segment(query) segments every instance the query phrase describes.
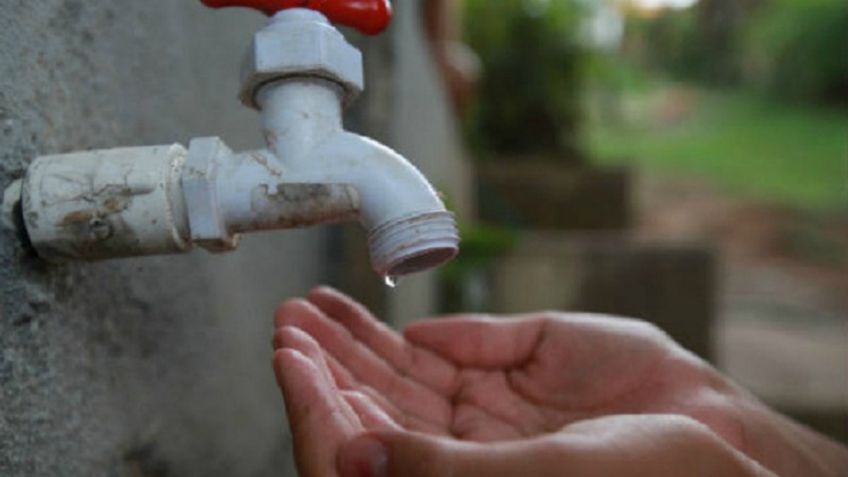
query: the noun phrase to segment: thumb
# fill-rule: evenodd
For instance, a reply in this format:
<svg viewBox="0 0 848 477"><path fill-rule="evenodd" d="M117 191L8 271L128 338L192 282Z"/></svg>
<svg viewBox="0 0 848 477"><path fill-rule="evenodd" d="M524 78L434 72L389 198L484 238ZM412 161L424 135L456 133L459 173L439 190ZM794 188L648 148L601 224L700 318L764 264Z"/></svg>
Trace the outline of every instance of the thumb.
<svg viewBox="0 0 848 477"><path fill-rule="evenodd" d="M340 477L501 477L521 475L548 476L558 475L562 472L563 459L567 458L563 450L554 439L538 439L525 441L482 444L463 442L447 438L409 432L377 432L361 435L342 446L339 452L337 465Z"/></svg>
<svg viewBox="0 0 848 477"><path fill-rule="evenodd" d="M557 476L582 477L620 476L643 477L666 475L765 477L774 475L732 448L701 424L679 416L622 416L587 421L562 432L524 440L493 443L472 443L419 433L391 431L363 434L341 445L338 455L337 466L340 477L511 477L518 476L553 477Z"/></svg>

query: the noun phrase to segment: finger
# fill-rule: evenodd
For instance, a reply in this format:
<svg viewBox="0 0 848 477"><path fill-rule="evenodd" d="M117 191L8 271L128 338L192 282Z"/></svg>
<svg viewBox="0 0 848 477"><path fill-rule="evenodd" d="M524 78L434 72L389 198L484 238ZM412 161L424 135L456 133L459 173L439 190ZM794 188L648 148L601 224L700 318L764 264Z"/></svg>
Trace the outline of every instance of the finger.
<svg viewBox="0 0 848 477"><path fill-rule="evenodd" d="M409 376L443 395L450 395L453 391L457 372L454 366L442 358L429 351L410 345L400 335L385 324L376 319L365 307L343 294L329 287L320 287L311 291L307 296L308 300L330 317L340 323L358 340L396 369L400 374Z"/></svg>
<svg viewBox="0 0 848 477"><path fill-rule="evenodd" d="M325 358L334 380L339 388L343 390L355 390L362 386L356 378L342 365L331 355L325 351L324 352Z"/></svg>
<svg viewBox="0 0 848 477"><path fill-rule="evenodd" d="M369 430L398 431L402 430L399 424L394 420L366 395L363 392L347 390L342 392L342 395L345 400L357 414L365 429Z"/></svg>
<svg viewBox="0 0 848 477"><path fill-rule="evenodd" d="M331 394L330 398L336 399L336 403L340 409L350 421L356 423L358 419L357 415L351 407L342 399L337 398L340 392L339 388L328 365L328 363L322 350L317 342L313 338L303 331L294 327L286 326L278 329L275 333L275 342L280 342L280 348L289 348L298 351L308 358L318 369L320 375L315 377L328 384Z"/></svg>
<svg viewBox="0 0 848 477"><path fill-rule="evenodd" d="M544 318L527 318L499 319L481 316L465 315L460 317L428 320L414 323L407 327L404 333L407 340L432 351L461 366L495 369L518 366L529 360L543 338L546 322Z"/></svg>
<svg viewBox="0 0 848 477"><path fill-rule="evenodd" d="M343 366L332 356L325 353L325 358L331 373L339 388L345 391L350 391L363 394L385 414L393 421L404 427L409 417L399 409L390 401L386 397L367 385L361 383Z"/></svg>
<svg viewBox="0 0 848 477"><path fill-rule="evenodd" d="M369 386L361 383L333 357L325 353L325 358L336 385L344 392L348 390L363 394L394 422L404 429L412 431L424 432L437 435L448 435L451 433L441 424L437 424L413 415L406 414L390 401L385 396Z"/></svg>
<svg viewBox="0 0 848 477"><path fill-rule="evenodd" d="M342 365L332 356L324 354L331 373L339 388L345 391L355 391L364 394L396 422L401 423L405 420L406 415L384 396L368 386L361 383Z"/></svg>
<svg viewBox="0 0 848 477"><path fill-rule="evenodd" d="M603 469L602 475L631 475L634 469L639 469L641 475L686 475L695 477L730 476L749 477L778 477L719 437L706 426L686 416L669 414L663 415L617 415L582 421L566 427L559 436L565 442L575 444L584 443L574 455L574 459L570 468L578 471L576 475L583 475L587 469Z"/></svg>
<svg viewBox="0 0 848 477"><path fill-rule="evenodd" d="M567 434L552 434L532 439L485 444L471 443L410 432L371 432L357 437L341 446L338 458L339 477L369 476L390 477L501 477L524 475L584 477L677 475L739 477L776 477L765 469L720 441L717 437L705 438L689 433L669 432L663 427L657 427L650 424L623 428L613 424L612 430L603 425L597 430Z"/></svg>
<svg viewBox="0 0 848 477"><path fill-rule="evenodd" d="M568 456L560 452L557 443L552 439L489 444L468 443L450 439L409 432L371 432L356 438L342 446L338 459L339 477L351 477L364 475L386 477L502 477L522 475L544 476L549 475L563 475L564 469L568 469ZM586 474L573 474L578 477Z"/></svg>
<svg viewBox="0 0 848 477"><path fill-rule="evenodd" d="M339 404L339 408L350 421L357 423L361 422L365 409L361 405L358 409L353 406L352 400L347 396L366 396L372 406L377 407L378 413L369 411L365 416L374 424L384 416L392 425L383 425L379 427L369 426L362 421L363 426L369 429L398 429L405 428L410 430L443 435L447 434L444 426L435 424L417 417L406 415L392 403L374 389L360 383L334 358L325 354L316 341L308 334L297 328L285 326L276 331L274 337L275 347L287 347L298 350L308 357L319 369L323 377L332 384L332 393L341 394L343 399Z"/></svg>
<svg viewBox="0 0 848 477"><path fill-rule="evenodd" d="M369 386L358 382L334 357L325 355L331 372L338 386L344 390L352 390L364 394L389 417L401 427L407 430L424 432L439 435L449 435L448 431L443 424L438 424L404 412L382 394Z"/></svg>
<svg viewBox="0 0 848 477"><path fill-rule="evenodd" d="M295 457L301 475L307 477L330 476L337 475L333 465L339 446L361 431L341 410L329 384L315 364L300 351L287 348L274 352L274 366L279 384L285 399L286 410L293 437Z"/></svg>
<svg viewBox="0 0 848 477"><path fill-rule="evenodd" d="M337 360L357 381L374 389L384 396L405 414L416 416L425 421L430 422L442 428L446 428L450 419L451 409L446 399L420 383L401 375L372 351L353 338L350 332L338 323L330 319L312 304L303 300L292 300L283 304L277 311L276 322L278 326L292 326L301 329L313 337L328 354Z"/></svg>

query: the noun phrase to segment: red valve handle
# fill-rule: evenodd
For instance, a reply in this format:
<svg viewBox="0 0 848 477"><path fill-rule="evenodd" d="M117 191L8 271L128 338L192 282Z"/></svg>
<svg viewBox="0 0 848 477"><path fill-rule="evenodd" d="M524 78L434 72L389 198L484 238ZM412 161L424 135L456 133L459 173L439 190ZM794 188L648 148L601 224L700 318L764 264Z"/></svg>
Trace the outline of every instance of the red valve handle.
<svg viewBox="0 0 848 477"><path fill-rule="evenodd" d="M259 10L268 15L272 15L282 10L292 8L309 8L323 13L330 21L355 28L365 34L374 35L378 34L385 30L391 20L392 10L390 0L201 0L205 5L213 8L232 7L247 7Z"/></svg>

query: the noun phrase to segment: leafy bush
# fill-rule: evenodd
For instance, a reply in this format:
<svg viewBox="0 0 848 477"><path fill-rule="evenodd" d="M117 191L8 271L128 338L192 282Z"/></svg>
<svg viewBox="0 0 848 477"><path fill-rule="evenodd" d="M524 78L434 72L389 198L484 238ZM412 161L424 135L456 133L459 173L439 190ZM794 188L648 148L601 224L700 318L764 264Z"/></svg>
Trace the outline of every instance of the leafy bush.
<svg viewBox="0 0 848 477"><path fill-rule="evenodd" d="M734 0L702 0L694 8L678 11L668 11L654 17L631 16L628 20L628 39L639 47L633 52L641 62L660 69L676 77L712 84L749 86L764 90L780 100L792 99L813 102L837 102L848 105L848 3L844 0L768 0L760 2L738 2Z"/></svg>
<svg viewBox="0 0 848 477"><path fill-rule="evenodd" d="M665 71L676 77L687 79L702 79L706 77L709 63L706 50L698 39L698 31L697 14L695 8L678 11L670 11L655 17L631 16L627 18L628 53L637 55L640 62L647 66Z"/></svg>
<svg viewBox="0 0 848 477"><path fill-rule="evenodd" d="M580 9L575 0L465 0L465 24L466 40L480 56L485 69L477 102L469 118L468 127L471 143L479 150L504 154L544 152L571 155L576 153L576 129L579 116L580 63L582 56L576 37L579 25Z"/></svg>
<svg viewBox="0 0 848 477"><path fill-rule="evenodd" d="M747 57L752 62L748 66L749 78L756 84L765 87L776 96L811 101L848 103L848 3L843 0L774 0L765 4L753 22L746 39Z"/></svg>

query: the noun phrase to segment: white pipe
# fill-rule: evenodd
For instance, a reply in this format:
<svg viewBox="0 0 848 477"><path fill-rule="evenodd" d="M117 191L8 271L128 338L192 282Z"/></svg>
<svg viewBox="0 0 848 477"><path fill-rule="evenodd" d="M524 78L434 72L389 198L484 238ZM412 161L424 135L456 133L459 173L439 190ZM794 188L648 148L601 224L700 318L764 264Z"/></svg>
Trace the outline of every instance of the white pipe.
<svg viewBox="0 0 848 477"><path fill-rule="evenodd" d="M248 105L260 108L267 149L234 154L217 138L193 139L188 151L179 145L93 151L36 158L22 183L7 190L3 213L11 223L18 208L32 243L41 256L48 259L94 259L185 252L196 244L215 252L235 249L240 233L358 219L368 230L372 265L379 274L387 277L411 273L445 263L457 254L459 239L455 221L425 177L399 154L372 140L343 130L342 108L362 87L360 54L317 12L292 10L276 15L269 26L258 33L248 58L242 94ZM11 204L20 196L21 207Z"/></svg>
<svg viewBox="0 0 848 477"><path fill-rule="evenodd" d="M180 191L180 178L187 151L181 145L126 148L39 157L31 164L23 181L21 198L23 222L31 242L40 256L52 260L63 260L71 258L101 259L128 256L179 253L190 249L187 215Z"/></svg>
<svg viewBox="0 0 848 477"><path fill-rule="evenodd" d="M229 158L223 172L217 178L218 198L226 230L231 234L236 234L253 231L293 228L319 224L356 220L359 214L359 193L352 185L341 183L323 183L315 181L293 181L295 176L290 169L284 175L275 156L268 149L234 155Z"/></svg>
<svg viewBox="0 0 848 477"><path fill-rule="evenodd" d="M442 264L456 255L459 240L454 220L424 176L400 155L379 143L341 129L340 91L330 82L309 78L293 78L267 85L259 96L269 149L234 154L215 138L192 141L190 152L178 145L119 149L40 157L32 164L23 183L23 217L31 241L42 257L57 260L73 258L93 259L184 252L196 244L217 252L235 248L239 233L357 220L368 230L373 269L383 276L403 275Z"/></svg>
<svg viewBox="0 0 848 477"><path fill-rule="evenodd" d="M410 163L391 149L368 138L344 131L341 126L340 99L337 88L327 81L307 78L298 78L276 83L263 88L258 97L262 110L264 132L271 154L261 153L270 158L275 156L286 183L340 183L353 185L359 193L363 226L370 229L391 220L417 212L445 211L444 205L425 177Z"/></svg>
<svg viewBox="0 0 848 477"><path fill-rule="evenodd" d="M297 167L300 161L310 159L308 155L314 148L318 142L326 141L333 134L342 131L342 89L338 84L325 79L308 77L297 77L268 84L261 88L256 96L261 112L263 135L269 148L277 157L282 166Z"/></svg>

